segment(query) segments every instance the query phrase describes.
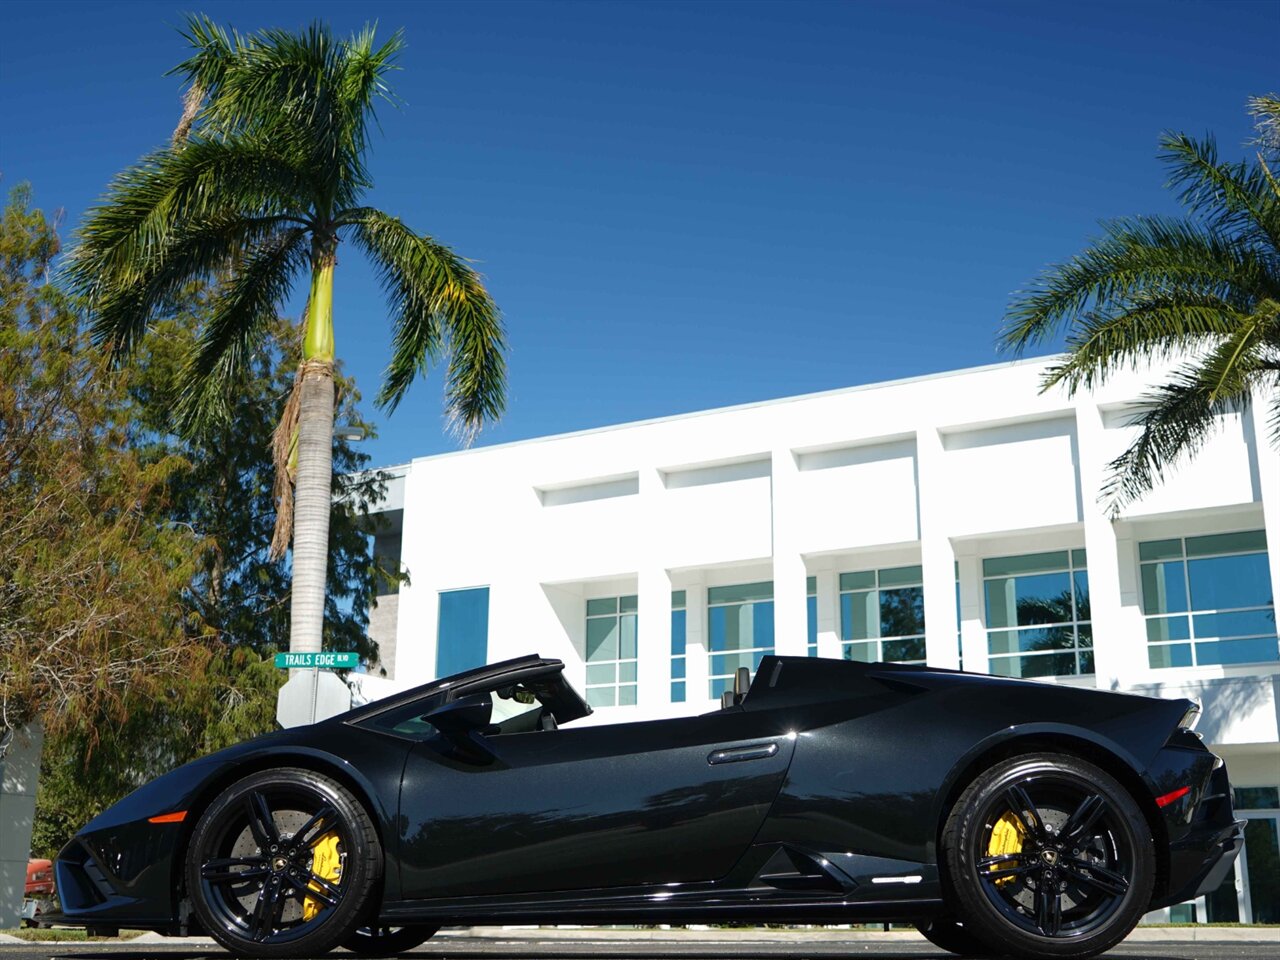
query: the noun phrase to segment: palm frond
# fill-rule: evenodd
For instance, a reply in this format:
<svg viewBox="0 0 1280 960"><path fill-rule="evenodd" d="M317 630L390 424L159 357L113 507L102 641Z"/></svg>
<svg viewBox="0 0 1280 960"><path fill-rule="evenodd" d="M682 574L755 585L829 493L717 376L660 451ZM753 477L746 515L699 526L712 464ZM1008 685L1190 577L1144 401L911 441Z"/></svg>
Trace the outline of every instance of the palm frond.
<svg viewBox="0 0 1280 960"><path fill-rule="evenodd" d="M311 186L307 173L270 144L249 138L232 142L214 141L196 137L179 149L160 149L115 177L102 201L88 211L66 269L72 288L92 301L141 282L148 267L192 223L205 223L237 217L305 216Z"/></svg>
<svg viewBox="0 0 1280 960"><path fill-rule="evenodd" d="M1198 140L1183 134L1166 134L1161 141L1161 158L1170 168L1170 185L1178 190L1181 201L1201 220L1215 230L1228 232L1280 246L1280 202L1273 193L1262 168L1242 161L1231 163L1221 161L1213 137Z"/></svg>
<svg viewBox="0 0 1280 960"><path fill-rule="evenodd" d="M1280 152L1280 96L1270 95L1252 97L1248 100L1250 112L1255 117L1255 124L1259 134L1259 143L1266 149Z"/></svg>
<svg viewBox="0 0 1280 960"><path fill-rule="evenodd" d="M155 254L136 266L131 283L115 285L99 291L92 303L89 326L95 344L106 347L110 358L117 362L129 355L150 324L160 318L178 301L187 285L196 280L214 280L229 271L244 254L283 229L287 223L280 217L241 217L229 215L183 226L178 234L168 237Z"/></svg>
<svg viewBox="0 0 1280 960"><path fill-rule="evenodd" d="M1067 263L1050 266L1027 289L1016 294L997 338L1003 347L1016 353L1056 335L1063 326L1089 311L1100 317L1118 316L1132 309L1134 296L1156 293L1199 301L1209 298L1224 300L1243 307L1255 300L1276 295L1279 281L1267 259L1248 244L1190 221L1159 217L1133 217L1104 224L1105 233Z"/></svg>
<svg viewBox="0 0 1280 960"><path fill-rule="evenodd" d="M296 275L307 266L309 251L309 231L299 226L274 233L246 256L233 277L219 292L212 303L210 317L202 329L193 353L183 368L176 413L179 427L184 433L193 434L214 423L222 422L229 413L229 389L242 369L252 348L262 337L288 295Z"/></svg>
<svg viewBox="0 0 1280 960"><path fill-rule="evenodd" d="M1167 383L1160 385L1142 398L1144 412L1134 419L1133 424L1141 427L1141 433L1131 446L1109 464L1109 477L1104 485L1100 499L1105 502L1112 517L1117 517L1124 505L1140 498L1162 481L1167 471L1178 463L1194 456L1221 427L1221 416L1248 402L1248 393L1232 395L1220 394L1215 400L1213 385L1203 380L1195 368L1189 364L1175 372Z"/></svg>
<svg viewBox="0 0 1280 960"><path fill-rule="evenodd" d="M1236 397L1246 394L1265 368L1269 357L1280 354L1280 301L1266 300L1251 315L1241 318L1235 330L1206 359L1200 369L1200 379L1211 386L1210 399L1215 401L1222 397Z"/></svg>
<svg viewBox="0 0 1280 960"><path fill-rule="evenodd" d="M174 70L204 93L206 100L198 120L200 130L213 137L230 138L286 134L283 139L306 155L309 168L324 187L322 201L331 211L356 203L359 193L371 185L365 162L368 145L368 129L376 98L392 99L385 78L404 42L399 32L380 47L374 47L374 30L369 27L347 39L338 39L320 22L297 33L272 28L250 35L228 34L204 17L192 17L184 34L198 52Z"/></svg>
<svg viewBox="0 0 1280 960"><path fill-rule="evenodd" d="M343 216L341 223L351 229L353 240L374 262L393 313L393 353L377 403L391 411L396 407L415 378L448 355L445 391L447 412L451 425L468 440L486 423L498 419L505 407L505 334L498 309L477 274L465 260L431 238L414 233L398 219L371 208L359 208Z"/></svg>
<svg viewBox="0 0 1280 960"><path fill-rule="evenodd" d="M1092 388L1117 370L1142 364L1170 360L1210 340L1231 336L1248 312L1232 302L1212 295L1153 293L1137 290L1117 309L1089 313L1075 322L1066 341L1067 355L1047 368L1043 380L1045 388L1058 384L1066 385L1068 392Z"/></svg>

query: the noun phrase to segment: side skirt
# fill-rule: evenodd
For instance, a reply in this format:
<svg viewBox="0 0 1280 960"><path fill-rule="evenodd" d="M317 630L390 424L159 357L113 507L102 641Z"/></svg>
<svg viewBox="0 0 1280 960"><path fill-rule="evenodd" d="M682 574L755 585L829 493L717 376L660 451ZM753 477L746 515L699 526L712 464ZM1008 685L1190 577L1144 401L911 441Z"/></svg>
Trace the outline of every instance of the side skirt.
<svg viewBox="0 0 1280 960"><path fill-rule="evenodd" d="M590 925L637 923L741 921L777 923L908 922L935 916L945 911L942 899L853 900L827 899L816 900L762 899L752 891L722 891L718 897L709 897L701 902L683 902L653 897L611 897L515 902L483 902L406 901L384 904L379 921L391 925L425 921L442 926L510 923L529 924L575 923Z"/></svg>
<svg viewBox="0 0 1280 960"><path fill-rule="evenodd" d="M522 893L493 896L384 902L379 918L389 925L418 922L444 926L492 923L580 923L584 924L742 921L784 923L838 923L860 921L894 922L931 917L943 912L944 904L936 865L842 852L821 852L789 844L762 844L751 847L728 876L716 881Z"/></svg>

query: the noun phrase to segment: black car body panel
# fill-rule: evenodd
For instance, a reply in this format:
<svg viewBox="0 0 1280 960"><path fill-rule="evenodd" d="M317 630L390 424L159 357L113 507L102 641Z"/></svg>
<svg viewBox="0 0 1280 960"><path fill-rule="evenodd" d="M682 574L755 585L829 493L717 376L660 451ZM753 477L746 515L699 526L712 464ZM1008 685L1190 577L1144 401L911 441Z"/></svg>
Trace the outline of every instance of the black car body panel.
<svg viewBox="0 0 1280 960"><path fill-rule="evenodd" d="M181 877L185 846L201 810L235 779L268 767L306 766L339 779L368 807L386 856L380 917L394 923L575 922L913 920L939 913L944 901L938 849L941 826L963 786L994 759L1032 748L1077 753L1106 768L1134 794L1152 826L1160 868L1152 908L1194 897L1219 883L1241 846L1241 823L1234 818L1225 766L1179 723L1190 703L918 667L766 656L747 695L734 705L704 716L560 729L591 710L563 679L560 661L526 657L451 677L308 727L269 734L186 765L142 787L85 826L60 854L57 869L65 920L99 927L128 926L174 932L192 928ZM537 698L531 718L475 732L465 742L445 735L426 715L486 691L509 691L517 685Z"/></svg>

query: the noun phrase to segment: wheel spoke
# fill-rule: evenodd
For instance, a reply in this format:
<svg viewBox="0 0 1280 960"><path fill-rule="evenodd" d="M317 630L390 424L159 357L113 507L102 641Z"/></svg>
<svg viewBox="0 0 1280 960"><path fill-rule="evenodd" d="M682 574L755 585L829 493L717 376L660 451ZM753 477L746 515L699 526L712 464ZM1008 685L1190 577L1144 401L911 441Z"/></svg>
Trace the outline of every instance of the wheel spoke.
<svg viewBox="0 0 1280 960"><path fill-rule="evenodd" d="M1023 851L1018 851L1002 854L989 856L978 860L976 864L979 869L991 867L997 864L1006 863L1012 861L1024 862L1032 858L1036 855Z"/></svg>
<svg viewBox="0 0 1280 960"><path fill-rule="evenodd" d="M1043 879L1037 886L1035 897L1036 911L1036 923L1042 933L1047 936L1055 936L1060 932L1061 924L1061 900L1051 882Z"/></svg>
<svg viewBox="0 0 1280 960"><path fill-rule="evenodd" d="M1009 786L1006 792L1005 798L1013 812L1019 819L1032 837L1038 838L1042 836L1043 823L1037 808L1023 787L1016 783Z"/></svg>
<svg viewBox="0 0 1280 960"><path fill-rule="evenodd" d="M1092 886L1096 889L1113 896L1123 896L1129 888L1129 880L1121 874L1091 862L1078 859L1072 859L1066 862L1067 873L1074 879Z"/></svg>
<svg viewBox="0 0 1280 960"><path fill-rule="evenodd" d="M1025 866L1005 868L996 868L984 872L980 875L984 880L993 881L1018 877L1027 875L1033 872L1038 868L1038 864L1033 863Z"/></svg>
<svg viewBox="0 0 1280 960"><path fill-rule="evenodd" d="M1060 833L1060 839L1069 842L1087 836L1087 832L1106 810L1107 806L1105 801L1100 795L1090 794L1079 805L1064 824Z"/></svg>
<svg viewBox="0 0 1280 960"><path fill-rule="evenodd" d="M259 942L268 939L275 931L283 903L280 889L276 883L268 883L259 893L258 899L249 923L249 931L252 939Z"/></svg>
<svg viewBox="0 0 1280 960"><path fill-rule="evenodd" d="M308 873L302 876L292 871L288 874L290 880L297 886L303 888L304 893L315 898L330 907L335 906L342 895L342 889L324 878L312 873Z"/></svg>
<svg viewBox="0 0 1280 960"><path fill-rule="evenodd" d="M265 796L261 792L255 791L246 796L245 805L249 828L256 843L265 852L269 846L279 842L279 835L271 812Z"/></svg>
<svg viewBox="0 0 1280 960"><path fill-rule="evenodd" d="M337 812L330 804L325 804L294 834L293 842L300 845L311 846L330 830L329 821L337 818Z"/></svg>
<svg viewBox="0 0 1280 960"><path fill-rule="evenodd" d="M269 871L263 858L225 858L205 861L201 866L201 877L212 883L238 882L266 876ZM245 869L236 870L237 866Z"/></svg>
<svg viewBox="0 0 1280 960"><path fill-rule="evenodd" d="M313 889L307 887L302 879L290 874L289 879L293 885L291 889L291 895L304 905L309 899L318 901L327 908L336 907L337 901L324 892Z"/></svg>

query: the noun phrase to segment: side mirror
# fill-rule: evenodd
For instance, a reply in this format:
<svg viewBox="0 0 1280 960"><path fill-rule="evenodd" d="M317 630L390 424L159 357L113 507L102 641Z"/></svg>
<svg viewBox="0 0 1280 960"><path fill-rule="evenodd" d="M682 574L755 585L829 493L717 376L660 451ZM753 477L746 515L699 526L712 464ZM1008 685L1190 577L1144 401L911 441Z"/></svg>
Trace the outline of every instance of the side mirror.
<svg viewBox="0 0 1280 960"><path fill-rule="evenodd" d="M463 759L474 762L490 760L493 755L484 743L482 735L490 726L492 714L492 700L488 693L462 697L442 705L422 718L434 726L447 738L457 754Z"/></svg>

